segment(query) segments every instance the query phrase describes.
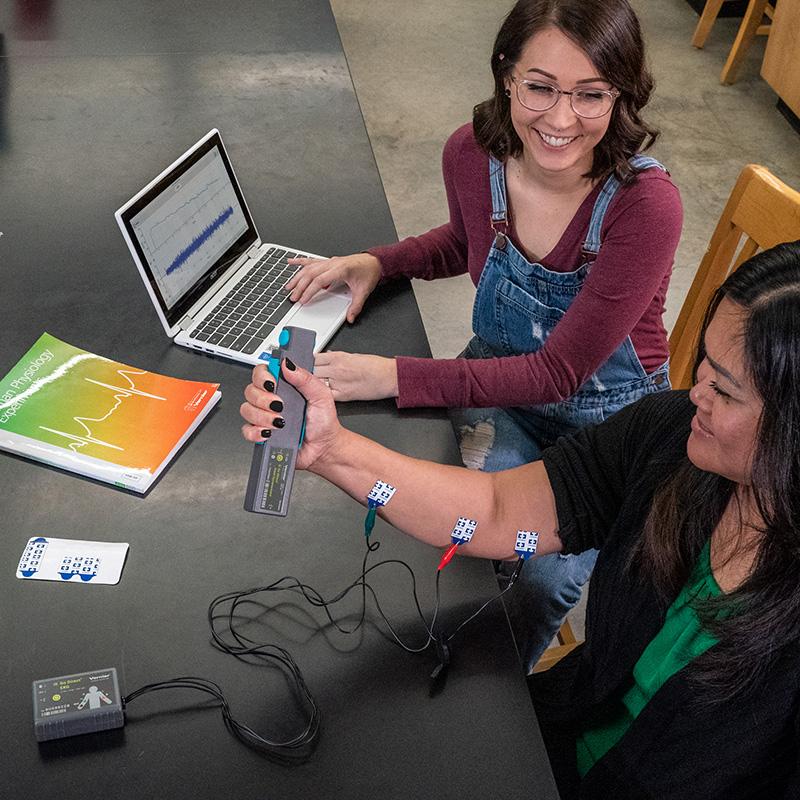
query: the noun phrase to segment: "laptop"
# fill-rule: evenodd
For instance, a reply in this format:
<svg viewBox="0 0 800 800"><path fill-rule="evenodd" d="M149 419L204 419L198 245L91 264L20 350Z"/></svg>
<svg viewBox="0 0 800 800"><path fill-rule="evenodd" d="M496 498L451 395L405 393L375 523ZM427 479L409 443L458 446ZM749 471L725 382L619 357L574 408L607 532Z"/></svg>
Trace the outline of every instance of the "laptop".
<svg viewBox="0 0 800 800"><path fill-rule="evenodd" d="M218 130L212 129L198 142L114 213L165 332L175 344L250 364L268 359L285 324L316 331L315 352L324 347L344 320L351 297L347 287L330 287L304 306L290 302L284 285L300 267L287 264L288 258L316 255L294 248L262 242L246 204Z"/></svg>

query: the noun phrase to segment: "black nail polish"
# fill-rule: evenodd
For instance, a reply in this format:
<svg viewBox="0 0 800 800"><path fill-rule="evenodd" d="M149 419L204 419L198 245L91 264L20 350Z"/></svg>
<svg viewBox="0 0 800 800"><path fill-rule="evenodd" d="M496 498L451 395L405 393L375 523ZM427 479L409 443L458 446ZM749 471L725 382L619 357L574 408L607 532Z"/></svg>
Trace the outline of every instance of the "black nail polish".
<svg viewBox="0 0 800 800"><path fill-rule="evenodd" d="M271 430L269 429L263 429L262 428L261 433L262 438L270 438L271 434Z"/></svg>
<svg viewBox="0 0 800 800"><path fill-rule="evenodd" d="M277 400L270 403L269 407L272 411L279 412L283 411L283 404L281 400Z"/></svg>
<svg viewBox="0 0 800 800"><path fill-rule="evenodd" d="M269 380L265 380L263 385L265 389L269 392L274 392L275 390L275 383L271 380L267 379Z"/></svg>
<svg viewBox="0 0 800 800"><path fill-rule="evenodd" d="M296 371L296 365L287 357L285 360L285 364L288 369L292 371Z"/></svg>
<svg viewBox="0 0 800 800"><path fill-rule="evenodd" d="M278 417L274 419L273 423L275 427L275 428L282 429L285 425L285 421L282 417Z"/></svg>

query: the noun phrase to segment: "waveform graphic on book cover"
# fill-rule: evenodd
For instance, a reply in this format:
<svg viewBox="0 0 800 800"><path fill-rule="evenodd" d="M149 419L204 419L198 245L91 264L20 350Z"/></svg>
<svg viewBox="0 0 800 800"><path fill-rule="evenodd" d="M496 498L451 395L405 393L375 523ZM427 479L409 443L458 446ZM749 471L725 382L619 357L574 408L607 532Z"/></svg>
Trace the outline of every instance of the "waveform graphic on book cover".
<svg viewBox="0 0 800 800"><path fill-rule="evenodd" d="M141 493L145 492L220 398L219 384L170 377L109 359L75 347L44 332L35 343L0 381L0 449L59 468Z"/></svg>
<svg viewBox="0 0 800 800"><path fill-rule="evenodd" d="M196 252L202 247L205 242L213 236L216 232L233 214L233 208L228 206L208 225L196 236L192 240L189 244L178 253L166 270L164 274L169 275L173 272L178 269Z"/></svg>
<svg viewBox="0 0 800 800"><path fill-rule="evenodd" d="M72 417L77 426L83 430L84 434L72 434L42 425L38 427L44 430L69 440L68 448L74 452L87 445L92 444L121 451L126 448L95 437L89 423L101 424L107 421L121 406L124 400L136 396L146 397L153 400L166 401L166 398L137 389L130 375L146 375L147 371L118 369L117 374L130 386L126 388L107 383L85 376L83 380L113 392L114 403L110 409L99 417L76 416Z"/></svg>

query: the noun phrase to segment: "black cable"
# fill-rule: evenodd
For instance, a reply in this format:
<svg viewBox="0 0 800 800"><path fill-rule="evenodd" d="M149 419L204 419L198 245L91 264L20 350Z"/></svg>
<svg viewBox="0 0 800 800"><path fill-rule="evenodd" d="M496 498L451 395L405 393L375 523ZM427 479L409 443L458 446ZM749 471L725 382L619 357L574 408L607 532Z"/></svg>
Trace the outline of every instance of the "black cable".
<svg viewBox="0 0 800 800"><path fill-rule="evenodd" d="M251 728L233 717L228 703L219 685L211 680L190 676L185 676L166 681L148 684L122 698L123 707L127 706L131 701L146 693L168 689L193 689L210 695L219 701L224 722L233 735L248 746L275 760L285 763L297 763L305 761L309 757L318 736L319 728L319 712L314 703L315 712L311 717L308 724L303 732L287 740L281 741L274 741L263 737Z"/></svg>
<svg viewBox="0 0 800 800"><path fill-rule="evenodd" d="M376 550L380 543L367 544L360 574L350 583L330 599L325 599L319 591L294 576L283 576L270 584L224 594L212 600L208 610L208 616L214 646L225 652L232 652L232 648L223 643L215 629L215 613L220 605L230 602L230 607L225 615L228 619L228 629L238 641L241 649L246 641L256 649L270 645L260 645L235 630L233 618L240 603L263 592L291 591L301 595L313 607L322 609L327 617L329 624L342 634L348 635L356 632L366 621L366 595L368 591L374 601L379 615L386 625L392 638L402 649L412 653L423 652L434 639L433 629L439 608L438 577L437 582L437 597L431 624L427 622L419 600L415 573L407 563L398 559L387 559L367 567L368 556ZM375 588L366 580L367 575L380 568L394 563L406 569L412 581L411 593L416 611L425 629L426 639L421 645L415 646L404 642L381 607ZM362 598L358 620L353 627L345 627L335 618L330 608L345 599L352 591L360 588ZM246 648L236 651L246 653Z"/></svg>
<svg viewBox="0 0 800 800"><path fill-rule="evenodd" d="M484 602L475 612L460 623L447 638L447 642L451 641L461 629L478 616L488 606L492 603L503 597L503 595L513 588L514 584L514 580L511 580L507 586L501 591Z"/></svg>
<svg viewBox="0 0 800 800"><path fill-rule="evenodd" d="M449 642L490 604L501 597L512 588L523 564L521 560L505 589L488 600L447 635L435 631L440 608L440 569L436 572L434 610L429 624L422 610L417 591L416 574L407 563L398 559L386 559L367 567L368 559L380 546L380 542L367 540L359 576L328 601L316 589L293 576L285 576L267 585L222 594L211 600L207 612L212 646L245 662L274 664L286 670L291 680L293 691L305 716L305 724L299 732L285 740L274 740L264 737L233 717L229 704L218 684L208 679L187 676L145 685L122 698L123 707L145 693L169 689L193 689L210 695L219 702L224 722L233 735L245 744L272 759L284 763L301 763L309 758L319 737L321 716L320 711L299 667L287 649L271 642L258 642L244 635L235 625L236 611L245 602L255 602L254 597L263 592L291 591L301 595L313 607L323 609L331 626L342 634L351 635L358 631L366 621L367 593L372 597L379 615L387 627L393 641L408 653L422 653L435 644L440 663L432 677L436 678L446 670L450 657ZM403 641L382 608L375 589L366 579L376 569L393 564L401 565L411 576L413 604L425 630L425 641L415 647ZM361 591L360 613L354 627L344 627L334 617L330 609L360 587ZM217 619L227 618L227 628L223 631L218 630ZM230 604L227 612L217 612L226 604Z"/></svg>

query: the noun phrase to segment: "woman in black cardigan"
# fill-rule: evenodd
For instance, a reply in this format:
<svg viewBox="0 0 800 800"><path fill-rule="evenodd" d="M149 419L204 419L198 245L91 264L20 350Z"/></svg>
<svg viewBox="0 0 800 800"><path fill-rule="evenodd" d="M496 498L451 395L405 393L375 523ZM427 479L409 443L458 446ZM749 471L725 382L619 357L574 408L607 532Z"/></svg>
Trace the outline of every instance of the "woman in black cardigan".
<svg viewBox="0 0 800 800"><path fill-rule="evenodd" d="M704 322L693 390L648 396L601 425L561 440L537 462L501 473L483 473L417 461L392 452L339 426L330 392L310 374L285 362L282 374L308 398L306 437L298 464L343 488L362 503L377 479L398 487L395 495L381 513L391 524L434 546L447 546L457 516L479 521L474 540L458 549L473 556L514 559L518 531L537 531L539 554L600 548L588 602L586 642L548 672L531 679L531 690L562 798L798 798L800 789L800 436L800 241L762 252L741 266L715 294ZM261 442L276 416L268 407L277 397L263 388L266 368L256 367L242 409L244 438Z"/></svg>

